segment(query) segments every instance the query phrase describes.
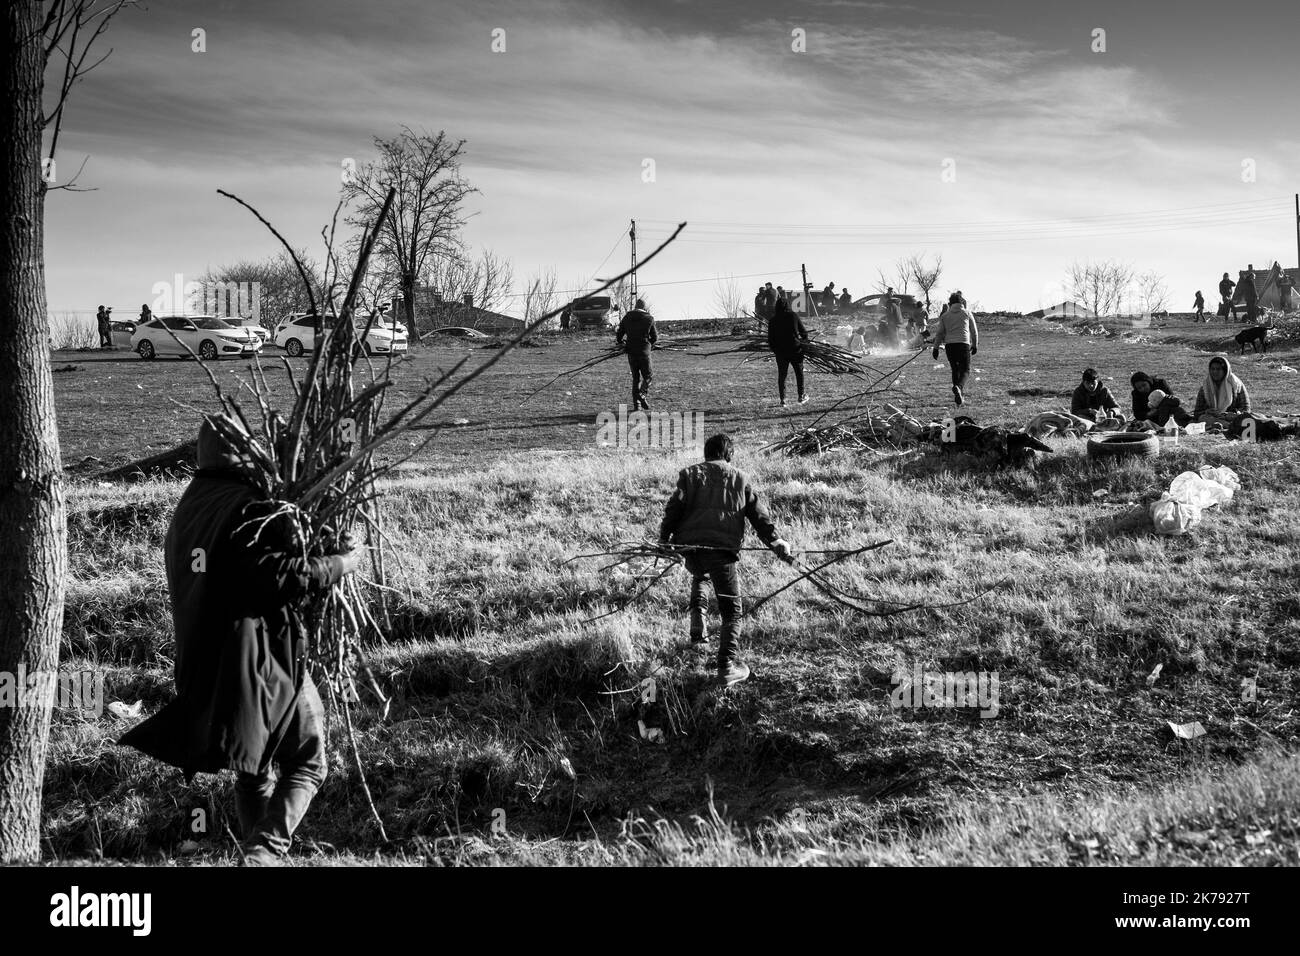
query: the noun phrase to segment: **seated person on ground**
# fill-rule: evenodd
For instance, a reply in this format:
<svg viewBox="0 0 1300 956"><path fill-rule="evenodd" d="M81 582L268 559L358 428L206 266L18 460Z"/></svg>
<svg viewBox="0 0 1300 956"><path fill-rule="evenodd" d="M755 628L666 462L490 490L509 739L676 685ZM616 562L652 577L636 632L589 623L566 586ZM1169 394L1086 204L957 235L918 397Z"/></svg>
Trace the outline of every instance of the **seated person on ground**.
<svg viewBox="0 0 1300 956"><path fill-rule="evenodd" d="M1116 400L1108 387L1101 383L1097 370L1088 367L1083 373L1081 382L1072 393L1071 414L1096 422L1108 419L1123 420L1123 415Z"/></svg>
<svg viewBox="0 0 1300 956"><path fill-rule="evenodd" d="M854 354L865 353L867 349L865 338L866 331L865 327L859 327L854 331L849 340L848 345L848 350Z"/></svg>
<svg viewBox="0 0 1300 956"><path fill-rule="evenodd" d="M1133 418L1135 422L1149 421L1160 427L1164 427L1171 417L1179 426L1184 426L1192 421L1192 417L1181 406L1181 402L1173 393L1172 387L1162 378L1151 376L1139 370L1131 375Z"/></svg>
<svg viewBox="0 0 1300 956"><path fill-rule="evenodd" d="M1230 363L1226 356L1217 355L1209 361L1208 375L1198 393L1193 413L1196 421L1205 423L1213 429L1219 428L1226 429L1239 416L1250 412L1250 397L1245 385L1231 370Z"/></svg>

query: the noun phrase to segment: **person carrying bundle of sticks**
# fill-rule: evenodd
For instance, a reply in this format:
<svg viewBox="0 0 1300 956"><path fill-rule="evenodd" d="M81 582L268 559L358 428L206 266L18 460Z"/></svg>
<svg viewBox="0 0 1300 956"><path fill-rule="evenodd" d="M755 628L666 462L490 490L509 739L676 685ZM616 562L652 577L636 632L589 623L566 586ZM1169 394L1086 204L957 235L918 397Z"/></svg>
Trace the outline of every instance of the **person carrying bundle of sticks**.
<svg viewBox="0 0 1300 956"><path fill-rule="evenodd" d="M695 645L708 642L703 613L703 584L707 578L712 584L722 621L718 648L717 669L720 682L726 687L749 678L750 668L735 658L741 629L742 603L737 569L747 520L764 544L786 563L794 562L793 548L777 534L776 528L747 476L731 464L735 445L729 435L717 434L705 441L705 461L680 471L676 489L665 506L659 537L660 543L680 548L692 579L690 597L690 639Z"/></svg>
<svg viewBox="0 0 1300 956"><path fill-rule="evenodd" d="M643 409L649 412L648 395L653 373L651 352L658 337L653 316L647 311L644 299L637 299L634 308L623 316L616 333L616 344L625 346L632 375L633 409Z"/></svg>
<svg viewBox="0 0 1300 956"><path fill-rule="evenodd" d="M177 696L152 717L128 731L119 742L182 770L187 775L236 770L235 801L243 838L243 865L277 865L327 772L323 705L306 665L306 638L300 610L357 569L359 558L349 534L341 536L342 553L315 558L302 557L276 505L264 500L248 474L254 466L206 416L197 435L197 471L177 506L164 543L167 580L175 631ZM221 427L244 432L238 421L226 416ZM279 764L279 779L272 778L271 764Z"/></svg>

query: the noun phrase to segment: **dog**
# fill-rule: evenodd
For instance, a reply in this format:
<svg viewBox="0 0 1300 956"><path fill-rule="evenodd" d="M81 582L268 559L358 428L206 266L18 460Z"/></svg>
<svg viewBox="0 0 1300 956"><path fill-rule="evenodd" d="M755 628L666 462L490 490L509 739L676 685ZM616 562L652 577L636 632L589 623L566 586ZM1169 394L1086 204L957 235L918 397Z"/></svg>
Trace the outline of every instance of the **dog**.
<svg viewBox="0 0 1300 956"><path fill-rule="evenodd" d="M1247 328L1236 334L1235 340L1239 345L1239 355L1244 355L1244 350L1247 345L1251 346L1254 352L1267 353L1268 334L1275 326L1271 325L1255 325Z"/></svg>

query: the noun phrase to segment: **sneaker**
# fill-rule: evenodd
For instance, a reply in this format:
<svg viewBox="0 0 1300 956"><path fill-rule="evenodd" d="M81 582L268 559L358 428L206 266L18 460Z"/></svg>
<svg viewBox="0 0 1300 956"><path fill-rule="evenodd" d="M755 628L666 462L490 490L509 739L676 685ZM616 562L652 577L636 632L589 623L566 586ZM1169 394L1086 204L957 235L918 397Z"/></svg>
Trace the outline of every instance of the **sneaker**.
<svg viewBox="0 0 1300 956"><path fill-rule="evenodd" d="M963 406L963 394L959 386L953 386L952 390L956 406Z"/></svg>
<svg viewBox="0 0 1300 956"><path fill-rule="evenodd" d="M805 394L805 395L800 396L799 401L800 405L806 404L809 400L809 396Z"/></svg>
<svg viewBox="0 0 1300 956"><path fill-rule="evenodd" d="M746 664L739 662L731 662L725 669L719 671L719 681L726 687L728 687L748 679L750 676L750 669Z"/></svg>
<svg viewBox="0 0 1300 956"><path fill-rule="evenodd" d="M277 854L269 848L263 845L258 845L244 852L241 865L247 867L277 867L281 865L281 861Z"/></svg>
<svg viewBox="0 0 1300 956"><path fill-rule="evenodd" d="M785 399L781 399L780 402L780 407L782 408L786 408L787 406L787 402Z"/></svg>

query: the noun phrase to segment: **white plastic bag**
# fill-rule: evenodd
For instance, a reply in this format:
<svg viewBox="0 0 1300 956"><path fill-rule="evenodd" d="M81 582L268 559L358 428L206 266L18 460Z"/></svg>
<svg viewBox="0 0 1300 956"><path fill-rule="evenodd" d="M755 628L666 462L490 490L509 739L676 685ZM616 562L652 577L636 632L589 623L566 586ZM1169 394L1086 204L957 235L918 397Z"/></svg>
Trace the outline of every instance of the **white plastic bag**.
<svg viewBox="0 0 1300 956"><path fill-rule="evenodd" d="M1204 466L1199 469L1199 473L1202 478L1222 484L1234 492L1241 489L1241 482L1235 471L1225 466L1214 467L1210 466Z"/></svg>
<svg viewBox="0 0 1300 956"><path fill-rule="evenodd" d="M1160 500L1153 503L1150 508L1150 513L1156 533L1166 535L1185 535L1201 521L1201 508L1172 498L1166 492Z"/></svg>
<svg viewBox="0 0 1300 956"><path fill-rule="evenodd" d="M1180 474L1171 482L1168 493L1171 498L1202 509L1227 503L1233 496L1233 490L1217 481L1207 479L1193 472L1188 471Z"/></svg>

